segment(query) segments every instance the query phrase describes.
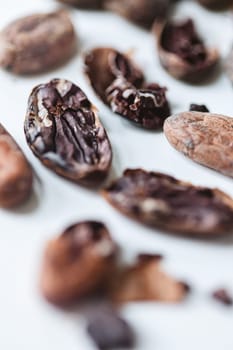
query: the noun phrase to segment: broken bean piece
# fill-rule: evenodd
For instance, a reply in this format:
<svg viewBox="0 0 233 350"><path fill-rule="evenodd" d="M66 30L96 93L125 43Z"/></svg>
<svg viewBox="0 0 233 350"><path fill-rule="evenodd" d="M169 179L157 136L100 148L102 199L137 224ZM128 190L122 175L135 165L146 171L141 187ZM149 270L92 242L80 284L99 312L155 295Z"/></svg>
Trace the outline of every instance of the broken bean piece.
<svg viewBox="0 0 233 350"><path fill-rule="evenodd" d="M25 122L25 133L28 144L32 151L40 160L43 164L61 176L73 181L89 186L96 185L106 177L110 169L112 158L112 152L110 143L107 134L98 117L96 109L91 104L87 97L79 87L66 80L58 79L54 79L47 84L43 84L34 88L30 96L28 103L28 107Z"/></svg>
<svg viewBox="0 0 233 350"><path fill-rule="evenodd" d="M217 189L212 189L204 187L194 186L189 183L178 180L170 176L160 173L150 172L140 169L131 169L124 172L122 177L116 180L107 188L102 193L105 199L114 207L122 213L144 224L163 229L168 231L182 233L186 235L200 235L205 236L218 235L229 232L233 230L233 201L229 196Z"/></svg>
<svg viewBox="0 0 233 350"><path fill-rule="evenodd" d="M215 291L214 291L212 295L214 299L215 299L223 304L227 306L229 306L233 305L233 299L230 295L228 291L225 289L219 289Z"/></svg>
<svg viewBox="0 0 233 350"><path fill-rule="evenodd" d="M30 195L32 191L33 177L33 172L31 167L29 163L23 153L11 135L6 131L4 127L0 124L0 191L0 207L5 208L9 208L17 206L24 203Z"/></svg>
<svg viewBox="0 0 233 350"><path fill-rule="evenodd" d="M212 72L219 60L219 52L215 49L206 48L202 40L197 33L193 22L190 18L184 21L175 23L170 21L166 22L156 22L154 28L157 38L158 51L161 64L171 75L178 79L182 79L197 82L205 78L207 74Z"/></svg>
<svg viewBox="0 0 233 350"><path fill-rule="evenodd" d="M117 254L117 248L110 235L107 229L102 223L91 221L86 221L73 225L68 228L57 238L48 243L45 251L40 281L40 285L41 291L45 298L52 303L59 305L68 305L88 296L96 292L103 287L106 280L113 272L115 268L115 262Z"/></svg>
<svg viewBox="0 0 233 350"><path fill-rule="evenodd" d="M135 341L135 337L133 332L131 328L127 322L119 316L115 310L111 308L104 308L90 313L89 318L87 329L88 332L98 348L98 349L103 350L109 350L121 348L132 348Z"/></svg>
<svg viewBox="0 0 233 350"><path fill-rule="evenodd" d="M104 47L100 47L92 50L86 55L85 60L85 71L88 77L93 88L98 96L102 99L104 103L108 104L106 93L106 89L111 85L116 78L122 77L137 87L141 87L144 80L143 74L140 70L129 57L111 48Z"/></svg>
<svg viewBox="0 0 233 350"><path fill-rule="evenodd" d="M161 19L165 18L168 12L170 1L168 0L104 0L104 7L108 10L115 12L133 22L143 27L150 28L153 23L154 19Z"/></svg>
<svg viewBox="0 0 233 350"><path fill-rule="evenodd" d="M162 128L165 120L170 114L170 107L166 97L166 88L162 88L157 84L151 84L140 89L138 89L124 79L118 77L106 91L107 93L107 99L113 112L118 114L141 127L152 130L158 130Z"/></svg>
<svg viewBox="0 0 233 350"><path fill-rule="evenodd" d="M193 111L207 113L209 112L208 108L204 105L192 104L190 105L190 109L188 110Z"/></svg>
<svg viewBox="0 0 233 350"><path fill-rule="evenodd" d="M9 70L17 74L30 74L39 73L54 68L58 65L63 63L69 59L75 52L76 48L76 41L77 41L73 25L67 12L63 10L58 11L46 14L37 14L21 18L9 24L0 34L0 66Z"/></svg>
<svg viewBox="0 0 233 350"><path fill-rule="evenodd" d="M170 117L165 121L164 128L165 135L172 146L194 161L220 172L228 176L233 177L233 145L232 141L233 133L233 118L225 116L210 113L190 112L184 112Z"/></svg>
<svg viewBox="0 0 233 350"><path fill-rule="evenodd" d="M142 301L153 301L169 303L176 303L182 301L186 296L189 289L187 285L174 279L161 270L161 256L154 255L143 255L145 254L139 256L136 264L132 266L123 269L116 275L110 288L110 297L114 302L119 303Z"/></svg>
<svg viewBox="0 0 233 350"><path fill-rule="evenodd" d="M70 5L72 5L79 8L90 9L97 9L101 7L103 0L57 0L60 2Z"/></svg>

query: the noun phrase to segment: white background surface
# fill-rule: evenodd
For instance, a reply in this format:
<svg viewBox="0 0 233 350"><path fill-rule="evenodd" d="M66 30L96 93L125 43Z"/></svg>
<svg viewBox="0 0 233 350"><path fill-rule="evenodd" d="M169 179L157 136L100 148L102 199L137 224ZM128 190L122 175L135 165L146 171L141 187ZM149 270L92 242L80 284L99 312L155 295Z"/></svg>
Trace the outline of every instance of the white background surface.
<svg viewBox="0 0 233 350"><path fill-rule="evenodd" d="M185 158L170 147L163 134L140 130L108 110L94 94L83 75L81 55L77 55L73 60L59 70L43 75L27 78L15 77L0 70L0 120L16 139L29 158L42 182L42 187L35 184L35 194L28 204L12 212L0 210L0 350L91 350L95 348L85 335L78 315L65 313L50 306L40 297L37 285L43 247L48 239L60 233L67 225L82 219L99 219L106 223L128 259L132 258L136 252L150 252L165 254L164 268L177 277L185 280L193 286L193 292L183 304L174 306L155 304L140 304L128 306L123 311L138 335L137 350L210 350L233 350L233 308L226 308L211 299L209 295L214 288L225 286L233 292L233 236L209 241L186 238L167 234L141 226L118 214L97 194L65 181L43 167L30 151L26 144L23 132L23 124L28 95L33 87L54 77L70 79L81 87L100 110L100 117L106 128L113 146L114 155L112 176L119 176L126 167L144 167L145 169L163 171L185 180L189 180L197 184L219 187L233 196L233 184L232 180L196 164ZM209 84L194 87L174 80L159 65L152 36L146 32L111 14L72 10L72 17L79 36L81 52L98 45L110 45L123 50L135 49L135 59L145 70L148 80L157 82L169 88L168 96L174 113L188 109L190 102L205 103L212 112L233 115L232 99L233 91L229 80L222 74ZM201 32L210 44L218 46L223 56L229 51L233 37L233 24L229 14L216 14L208 11L190 2L179 5L177 12L182 16L188 15L195 18ZM38 11L52 10L58 5L49 0L1 0L0 22L1 27L16 17Z"/></svg>

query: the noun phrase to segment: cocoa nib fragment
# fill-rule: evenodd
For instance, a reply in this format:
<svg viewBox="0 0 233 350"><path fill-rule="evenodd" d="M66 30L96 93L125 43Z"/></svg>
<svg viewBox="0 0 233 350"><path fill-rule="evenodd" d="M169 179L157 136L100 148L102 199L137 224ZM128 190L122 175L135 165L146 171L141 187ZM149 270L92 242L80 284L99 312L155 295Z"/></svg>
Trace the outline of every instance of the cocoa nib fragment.
<svg viewBox="0 0 233 350"><path fill-rule="evenodd" d="M88 332L98 348L98 349L103 350L109 350L121 348L132 348L135 342L135 337L133 332L131 328L127 322L113 309L109 307L105 307L98 310L94 310L90 313L89 318L87 329Z"/></svg>
<svg viewBox="0 0 233 350"><path fill-rule="evenodd" d="M16 143L12 136L8 133L4 127L0 124L0 191L0 207L7 208L14 207L23 203L27 200L31 193L32 192L33 174L32 168L24 155L22 151Z"/></svg>
<svg viewBox="0 0 233 350"><path fill-rule="evenodd" d="M28 74L39 73L55 67L67 61L75 52L77 39L73 25L67 12L63 10L45 14L36 14L21 18L9 24L0 34L0 66L1 66L17 74Z"/></svg>
<svg viewBox="0 0 233 350"><path fill-rule="evenodd" d="M194 186L189 183L183 182L165 174L145 171L141 169L125 170L122 177L113 182L109 187L102 192L107 201L118 210L124 214L142 223L166 230L185 234L202 235L207 236L213 234L221 234L233 230L233 200L224 193L216 189Z"/></svg>
<svg viewBox="0 0 233 350"><path fill-rule="evenodd" d="M166 17L169 8L170 0L104 0L104 7L108 10L115 12L133 22L143 27L150 28L152 24L155 19L162 19Z"/></svg>
<svg viewBox="0 0 233 350"><path fill-rule="evenodd" d="M89 79L92 86L95 91L106 104L107 102L106 89L112 84L114 80L120 76L124 78L135 86L140 87L144 81L144 77L141 71L133 62L129 57L111 48L104 47L100 47L92 50L86 55L85 60L85 71Z"/></svg>
<svg viewBox="0 0 233 350"><path fill-rule="evenodd" d="M138 261L132 266L124 268L116 275L110 289L110 296L113 301L117 303L133 302L138 301L154 301L170 303L176 303L181 301L186 297L188 290L187 285L172 278L161 269L161 257L156 255L138 255Z"/></svg>
<svg viewBox="0 0 233 350"><path fill-rule="evenodd" d="M164 128L165 135L172 146L194 161L220 172L228 176L233 177L233 146L232 142L233 128L233 119L230 117L210 113L190 112L184 112L170 117L165 121Z"/></svg>
<svg viewBox="0 0 233 350"><path fill-rule="evenodd" d="M129 120L147 129L158 129L162 128L165 120L170 114L170 108L166 96L166 88L162 88L157 84L152 84L147 87L140 89L135 88L132 84L121 78L117 78L107 90L107 98L114 113L116 113Z"/></svg>
<svg viewBox="0 0 233 350"><path fill-rule="evenodd" d="M111 146L105 130L101 124L95 109L80 88L67 80L55 79L47 84L43 84L36 87L32 92L29 99L25 123L25 132L27 141L32 151L40 160L43 164L60 175L76 182L88 185L94 185L105 178L108 173L111 164L112 156Z"/></svg>
<svg viewBox="0 0 233 350"><path fill-rule="evenodd" d="M115 261L117 253L117 248L114 242L113 242L107 229L102 223L90 221L86 221L74 225L68 228L57 238L48 243L45 251L40 283L42 293L46 299L55 304L62 305L66 305L78 301L82 298L94 293L103 287L105 281L113 272L115 268Z"/></svg>
<svg viewBox="0 0 233 350"><path fill-rule="evenodd" d="M198 81L206 77L206 74L211 72L219 60L219 52L215 49L210 49L205 46L203 41L197 33L193 22L190 18L182 22L155 22L154 29L157 36L157 43L159 55L161 63L168 72L176 78L185 80Z"/></svg>
<svg viewBox="0 0 233 350"><path fill-rule="evenodd" d="M204 105L192 104L190 105L190 109L188 110L193 111L207 113L209 112L208 108Z"/></svg>
<svg viewBox="0 0 233 350"><path fill-rule="evenodd" d="M223 304L227 306L232 306L233 304L233 300L232 296L230 296L229 292L225 289L219 289L215 291L214 291L212 295L214 299L215 299Z"/></svg>
<svg viewBox="0 0 233 350"><path fill-rule="evenodd" d="M57 0L60 2L70 5L80 8L87 9L96 9L101 8L103 0Z"/></svg>

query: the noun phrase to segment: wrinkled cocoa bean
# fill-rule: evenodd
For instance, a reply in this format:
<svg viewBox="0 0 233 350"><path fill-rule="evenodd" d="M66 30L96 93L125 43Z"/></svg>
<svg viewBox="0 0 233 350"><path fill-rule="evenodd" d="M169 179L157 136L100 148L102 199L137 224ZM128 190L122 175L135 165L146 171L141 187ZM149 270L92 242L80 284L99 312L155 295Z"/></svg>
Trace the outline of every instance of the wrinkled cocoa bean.
<svg viewBox="0 0 233 350"><path fill-rule="evenodd" d="M210 73L217 64L219 60L219 52L215 49L206 48L202 40L197 33L193 21L189 19L182 22L175 23L173 22L156 22L154 28L157 38L157 44L160 61L163 67L173 76L178 79L188 80L197 82L205 78L208 73Z"/></svg>
<svg viewBox="0 0 233 350"><path fill-rule="evenodd" d="M188 110L193 111L207 113L209 112L208 108L204 105L192 104L190 105L190 109Z"/></svg>
<svg viewBox="0 0 233 350"><path fill-rule="evenodd" d="M114 277L114 280L110 290L110 296L113 301L117 303L133 302L138 301L151 301L168 302L174 303L182 301L186 296L189 289L188 289L187 285L174 279L164 272L162 270L160 265L161 256L153 255L140 255L136 264L127 268L124 268L119 274Z"/></svg>
<svg viewBox="0 0 233 350"><path fill-rule="evenodd" d="M151 84L147 87L140 89L135 88L132 84L121 78L117 78L107 90L107 98L113 112L118 114L130 121L131 121L144 128L152 130L162 129L165 120L170 114L170 109L169 104L166 98L166 88L162 88L157 84Z"/></svg>
<svg viewBox="0 0 233 350"><path fill-rule="evenodd" d="M222 234L233 230L233 200L224 193L216 189L194 186L188 183L180 181L170 176L161 173L149 172L139 169L133 170L126 170L123 175L102 192L107 201L118 210L124 214L140 222L145 224L174 232L197 235L201 234L205 236L213 234Z"/></svg>
<svg viewBox="0 0 233 350"><path fill-rule="evenodd" d="M7 208L13 207L21 204L25 202L28 198L32 191L33 173L32 169L29 163L21 150L12 137L4 128L0 123L0 125L0 192L0 207Z"/></svg>
<svg viewBox="0 0 233 350"><path fill-rule="evenodd" d="M108 173L111 164L112 156L111 146L108 137L104 128L101 124L95 109L80 88L66 80L55 79L47 84L40 85L33 89L29 99L25 123L25 133L27 141L32 151L40 160L43 164L60 175L66 178L76 182L88 185L94 185L105 178Z"/></svg>
<svg viewBox="0 0 233 350"><path fill-rule="evenodd" d="M98 349L103 350L109 350L121 348L132 348L135 342L135 337L133 332L131 328L127 322L123 319L118 314L114 309L105 307L90 313L89 318L87 329L88 332L98 348Z"/></svg>
<svg viewBox="0 0 233 350"><path fill-rule="evenodd" d="M121 77L132 83L136 87L140 87L144 81L144 77L141 71L134 63L129 57L111 48L100 48L102 47L91 50L86 56L85 59L85 71L89 79L92 86L95 91L105 103L108 103L106 94L106 90L113 82L116 78Z"/></svg>
<svg viewBox="0 0 233 350"><path fill-rule="evenodd" d="M92 9L96 9L101 7L103 0L57 0L60 2L70 5L72 5L79 8Z"/></svg>
<svg viewBox="0 0 233 350"><path fill-rule="evenodd" d="M0 66L1 66L17 74L28 74L39 73L55 67L69 59L74 54L76 47L76 38L75 31L67 12L63 10L47 14L37 14L21 18L9 24L0 34Z"/></svg>
<svg viewBox="0 0 233 350"><path fill-rule="evenodd" d="M169 8L170 0L105 0L104 7L108 10L115 12L133 22L144 27L150 28L153 23L154 19L160 19L166 17Z"/></svg>
<svg viewBox="0 0 233 350"><path fill-rule="evenodd" d="M194 112L186 112L172 116L167 119L164 125L164 131L167 138L171 145L176 149L193 160L203 165L218 171L226 175L233 177L233 144L232 140L233 134L233 118L215 114Z"/></svg>
<svg viewBox="0 0 233 350"><path fill-rule="evenodd" d="M57 238L49 242L45 251L40 283L42 293L46 299L55 304L64 305L79 301L80 299L96 292L103 287L106 278L113 273L115 266L115 260L117 253L117 248L114 242L113 242L107 229L102 223L89 221L76 224L68 228Z"/></svg>

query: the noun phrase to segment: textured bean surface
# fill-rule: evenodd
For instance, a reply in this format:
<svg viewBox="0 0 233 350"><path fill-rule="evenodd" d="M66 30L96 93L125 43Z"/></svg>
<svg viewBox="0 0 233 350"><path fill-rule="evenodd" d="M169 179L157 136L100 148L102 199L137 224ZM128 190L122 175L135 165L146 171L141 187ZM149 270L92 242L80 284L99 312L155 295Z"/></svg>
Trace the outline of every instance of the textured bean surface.
<svg viewBox="0 0 233 350"><path fill-rule="evenodd" d="M175 231L186 234L201 234L205 235L220 234L229 231L233 232L233 200L225 194L219 190L192 186L191 184L179 181L174 178L161 173L147 172L140 169L134 170L126 170L122 176L106 189L103 193L108 202L121 212L145 224L161 228L172 232Z"/></svg>
<svg viewBox="0 0 233 350"><path fill-rule="evenodd" d="M186 113L182 113L168 118L164 126L165 135L172 146L193 160L201 164L218 171L226 175L233 177L233 118L209 113L188 112Z"/></svg>
<svg viewBox="0 0 233 350"><path fill-rule="evenodd" d="M23 153L10 134L9 134L0 123L0 207L4 207L6 208L15 206L21 204L26 201L30 194L32 190L33 173L30 165L25 157Z"/></svg>
<svg viewBox="0 0 233 350"><path fill-rule="evenodd" d="M41 274L41 293L51 302L57 304L69 304L77 301L81 298L98 291L103 285L105 280L113 271L115 267L115 260L117 249L115 244L112 240L108 231L102 223L89 221L76 224L68 228L57 238L49 242L45 250L44 259Z"/></svg>
<svg viewBox="0 0 233 350"><path fill-rule="evenodd" d="M38 73L53 68L62 63L72 56L74 54L76 47L76 38L75 31L67 12L63 10L46 14L37 14L21 18L9 24L0 34L0 66L1 66L18 74L27 74Z"/></svg>
<svg viewBox="0 0 233 350"><path fill-rule="evenodd" d="M25 123L25 132L28 144L36 156L47 166L62 176L77 182L83 182L89 184L94 184L103 179L107 174L111 164L112 155L111 146L106 133L97 116L94 108L80 88L68 81L64 80L54 79L50 83L37 86L30 95Z"/></svg>

